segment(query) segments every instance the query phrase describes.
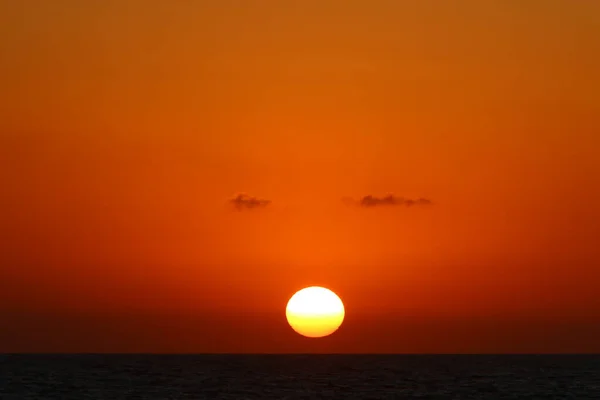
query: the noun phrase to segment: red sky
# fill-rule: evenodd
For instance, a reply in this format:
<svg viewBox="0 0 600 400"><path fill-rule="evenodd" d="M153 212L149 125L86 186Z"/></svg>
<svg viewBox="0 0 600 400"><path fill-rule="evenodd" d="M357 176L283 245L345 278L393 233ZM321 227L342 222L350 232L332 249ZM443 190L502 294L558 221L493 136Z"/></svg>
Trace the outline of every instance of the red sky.
<svg viewBox="0 0 600 400"><path fill-rule="evenodd" d="M390 1L208 1L202 2L33 0L18 2L0 1L0 319L0 351L302 352L598 352L600 322L600 74L600 3L590 1ZM316 284L335 290L347 306L346 322L334 336L318 341L301 339L286 325L284 304L298 288ZM388 195L431 199L431 206L383 205L369 208L345 204L341 199ZM228 201L241 192L271 202L266 206L237 212Z"/></svg>

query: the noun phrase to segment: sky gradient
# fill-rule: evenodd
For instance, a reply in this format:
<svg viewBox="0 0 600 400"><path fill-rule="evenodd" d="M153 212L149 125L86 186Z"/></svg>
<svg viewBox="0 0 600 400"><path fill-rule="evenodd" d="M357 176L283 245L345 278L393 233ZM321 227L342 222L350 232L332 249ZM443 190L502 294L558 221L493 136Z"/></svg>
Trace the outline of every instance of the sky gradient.
<svg viewBox="0 0 600 400"><path fill-rule="evenodd" d="M600 3L595 1L540 0L474 1L157 1L0 0L0 320L0 351L289 352L600 352L600 305ZM344 300L347 315L343 326L332 336L315 342L298 337L285 322L285 303L298 289L314 284L330 288ZM394 200L361 207L364 196L381 199L388 195L432 202L410 206Z"/></svg>

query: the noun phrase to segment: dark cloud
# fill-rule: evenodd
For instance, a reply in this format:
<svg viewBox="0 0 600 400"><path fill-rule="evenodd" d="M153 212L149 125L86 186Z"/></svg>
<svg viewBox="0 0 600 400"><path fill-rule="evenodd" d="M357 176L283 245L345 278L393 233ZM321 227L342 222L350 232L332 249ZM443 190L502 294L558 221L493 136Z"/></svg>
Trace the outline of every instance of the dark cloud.
<svg viewBox="0 0 600 400"><path fill-rule="evenodd" d="M431 200L425 198L421 198L413 199L388 195L384 197L379 197L371 195L368 195L363 197L355 203L360 206L365 208L382 206L403 206L407 207L418 206L427 206L432 204ZM342 200L344 203L349 204L348 197Z"/></svg>
<svg viewBox="0 0 600 400"><path fill-rule="evenodd" d="M230 200L231 204L238 210L251 209L264 208L271 204L270 200L261 199L243 194L238 194L236 197Z"/></svg>

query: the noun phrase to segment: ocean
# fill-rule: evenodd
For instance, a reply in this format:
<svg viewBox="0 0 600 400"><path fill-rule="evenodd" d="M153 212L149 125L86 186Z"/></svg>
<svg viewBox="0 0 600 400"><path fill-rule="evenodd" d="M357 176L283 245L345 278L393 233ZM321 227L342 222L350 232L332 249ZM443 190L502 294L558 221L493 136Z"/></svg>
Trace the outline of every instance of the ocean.
<svg viewBox="0 0 600 400"><path fill-rule="evenodd" d="M600 399L600 356L572 355L0 355L0 400L45 399L145 399L236 399L458 399Z"/></svg>

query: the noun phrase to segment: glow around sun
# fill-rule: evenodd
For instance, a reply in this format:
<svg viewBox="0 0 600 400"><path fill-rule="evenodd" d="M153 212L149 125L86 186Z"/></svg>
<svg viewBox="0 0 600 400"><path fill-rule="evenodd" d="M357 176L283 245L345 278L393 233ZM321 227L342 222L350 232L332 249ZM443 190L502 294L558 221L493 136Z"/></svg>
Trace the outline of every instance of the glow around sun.
<svg viewBox="0 0 600 400"><path fill-rule="evenodd" d="M286 314L287 320L291 327L298 333L304 336L315 338L326 336L331 334L337 330L343 322L345 315L345 311L344 306L340 298L331 290L321 287L314 286L302 289L293 295L288 302L286 309Z"/></svg>

